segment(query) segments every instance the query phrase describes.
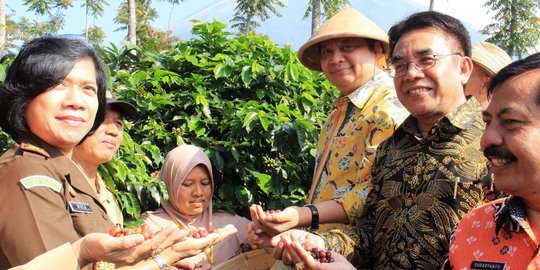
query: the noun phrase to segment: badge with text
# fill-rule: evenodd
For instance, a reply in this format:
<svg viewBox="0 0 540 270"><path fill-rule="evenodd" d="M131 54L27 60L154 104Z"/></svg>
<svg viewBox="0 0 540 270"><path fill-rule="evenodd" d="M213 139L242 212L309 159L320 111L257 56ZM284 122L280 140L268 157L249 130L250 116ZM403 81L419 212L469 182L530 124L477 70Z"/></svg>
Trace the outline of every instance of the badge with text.
<svg viewBox="0 0 540 270"><path fill-rule="evenodd" d="M72 212L85 213L92 213L93 211L90 206L89 204L82 202L68 201L69 205Z"/></svg>
<svg viewBox="0 0 540 270"><path fill-rule="evenodd" d="M498 262L478 261L472 261L471 266L470 265L471 270L475 269L476 270L504 270L505 268L505 263Z"/></svg>

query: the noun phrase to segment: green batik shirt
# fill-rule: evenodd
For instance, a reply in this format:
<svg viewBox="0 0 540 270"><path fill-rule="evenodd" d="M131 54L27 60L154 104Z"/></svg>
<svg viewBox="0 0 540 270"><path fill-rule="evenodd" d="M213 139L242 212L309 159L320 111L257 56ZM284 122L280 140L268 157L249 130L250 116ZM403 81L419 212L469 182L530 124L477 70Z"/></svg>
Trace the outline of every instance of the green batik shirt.
<svg viewBox="0 0 540 270"><path fill-rule="evenodd" d="M359 227L360 238L356 251L362 262L359 268L382 269L438 269L445 260L452 231L461 218L470 211L488 201L493 200L496 194L492 191L492 176L486 159L480 149L480 140L485 126L482 120L480 107L476 99L472 98L453 112L439 120L431 129L426 138L422 138L415 118L410 115L391 137L380 145L377 151L372 173L373 188L366 202L366 219Z"/></svg>

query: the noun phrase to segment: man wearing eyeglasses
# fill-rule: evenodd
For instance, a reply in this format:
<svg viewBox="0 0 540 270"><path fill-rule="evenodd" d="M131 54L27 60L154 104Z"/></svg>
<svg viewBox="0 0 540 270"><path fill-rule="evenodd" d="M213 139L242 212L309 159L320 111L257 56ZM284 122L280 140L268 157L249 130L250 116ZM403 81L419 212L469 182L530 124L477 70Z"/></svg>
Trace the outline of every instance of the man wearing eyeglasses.
<svg viewBox="0 0 540 270"><path fill-rule="evenodd" d="M491 191L492 176L479 144L484 126L478 101L473 98L467 100L464 94L464 88L473 68L470 39L467 30L456 18L436 12L423 12L414 14L393 26L389 32L390 41L391 71L399 100L411 114L395 132L392 136L378 147L372 171L373 188L368 197L366 221L360 226L359 254L362 258L362 267L378 269L437 269L444 262L452 230L461 218L472 209L495 197L495 192Z"/></svg>

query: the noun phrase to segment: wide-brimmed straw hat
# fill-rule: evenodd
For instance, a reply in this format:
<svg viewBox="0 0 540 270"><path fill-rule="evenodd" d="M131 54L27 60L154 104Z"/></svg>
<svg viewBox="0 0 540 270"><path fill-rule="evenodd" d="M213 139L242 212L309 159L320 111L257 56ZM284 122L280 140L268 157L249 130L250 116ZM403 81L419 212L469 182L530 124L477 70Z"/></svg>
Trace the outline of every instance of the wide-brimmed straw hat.
<svg viewBox="0 0 540 270"><path fill-rule="evenodd" d="M473 62L482 68L488 75L492 77L504 67L512 62L511 57L503 50L497 46L491 43L487 42L479 42L473 46L472 51L472 58Z"/></svg>
<svg viewBox="0 0 540 270"><path fill-rule="evenodd" d="M320 53L319 44L324 41L339 38L352 38L356 37L382 41L385 54L388 54L388 36L384 31L368 18L357 10L349 7L343 9L327 20L305 44L298 50L298 58L303 65L312 70L321 71L320 60Z"/></svg>

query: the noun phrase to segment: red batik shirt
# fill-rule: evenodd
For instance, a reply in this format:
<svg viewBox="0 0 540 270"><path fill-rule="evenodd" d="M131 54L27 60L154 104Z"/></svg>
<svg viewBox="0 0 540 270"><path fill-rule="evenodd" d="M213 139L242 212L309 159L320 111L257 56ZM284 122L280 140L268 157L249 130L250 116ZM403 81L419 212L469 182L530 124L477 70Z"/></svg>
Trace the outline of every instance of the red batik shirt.
<svg viewBox="0 0 540 270"><path fill-rule="evenodd" d="M491 202L472 211L461 220L454 233L449 250L448 260L443 268L448 269L462 270L469 269L507 269L511 270L525 269L529 270L540 269L540 257L537 253L540 240L536 239L533 230L529 224L522 198L516 197L509 197Z"/></svg>

